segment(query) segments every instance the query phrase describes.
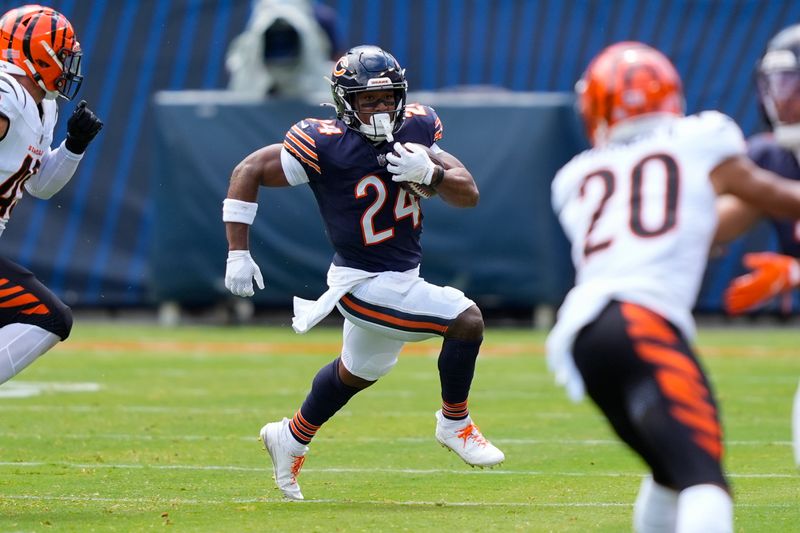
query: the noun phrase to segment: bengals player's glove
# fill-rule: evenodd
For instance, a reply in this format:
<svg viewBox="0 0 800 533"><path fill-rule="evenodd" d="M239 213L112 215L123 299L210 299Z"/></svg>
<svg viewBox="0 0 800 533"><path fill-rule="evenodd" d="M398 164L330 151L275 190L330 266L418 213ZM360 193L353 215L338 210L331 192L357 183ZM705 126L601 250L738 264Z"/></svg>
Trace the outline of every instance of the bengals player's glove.
<svg viewBox="0 0 800 533"><path fill-rule="evenodd" d="M260 269L251 256L248 250L230 250L228 254L225 279L225 285L228 290L235 295L240 296L254 296L253 280L255 279L258 287L263 290L265 286L263 278Z"/></svg>
<svg viewBox="0 0 800 533"><path fill-rule="evenodd" d="M393 174L392 180L396 182L409 182L427 185L431 184L435 168L435 165L423 148L416 146L412 143L408 143L404 145L400 143L394 143L394 153L390 153L385 156L388 163L387 170Z"/></svg>
<svg viewBox="0 0 800 533"><path fill-rule="evenodd" d="M753 271L734 279L726 290L724 296L724 305L727 312L731 314L740 314L759 306L775 296L788 291L800 284L800 264L796 258L774 253L765 252L746 254L743 259L744 265Z"/></svg>
<svg viewBox="0 0 800 533"><path fill-rule="evenodd" d="M83 99L75 108L67 123L67 132L65 144L67 149L74 154L82 154L103 126L103 122L87 107L87 102Z"/></svg>

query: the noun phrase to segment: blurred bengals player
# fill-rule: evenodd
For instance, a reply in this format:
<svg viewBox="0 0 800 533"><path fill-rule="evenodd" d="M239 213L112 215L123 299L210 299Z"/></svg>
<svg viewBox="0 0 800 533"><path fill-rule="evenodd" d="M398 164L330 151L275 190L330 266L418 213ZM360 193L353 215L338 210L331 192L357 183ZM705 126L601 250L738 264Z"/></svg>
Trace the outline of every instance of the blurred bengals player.
<svg viewBox="0 0 800 533"><path fill-rule="evenodd" d="M406 103L407 84L403 69L392 55L375 46L359 46L348 51L333 68L331 85L337 120L303 119L288 130L283 143L267 146L247 156L233 171L223 212L229 246L225 285L234 295L253 296L253 279L263 289L262 274L248 251L249 226L256 216L258 187L282 187L308 184L313 191L335 253L328 275L328 290L315 303L295 298L293 328L299 333L306 332L337 307L345 317L341 355L317 372L305 401L292 419L266 424L260 434L272 461L277 485L288 499L304 499L296 480L310 442L320 427L353 397L392 369L404 344L438 336L444 338L438 361L443 406L436 413L435 439L473 466L492 466L504 461L503 453L486 440L470 418L467 400L485 327L479 308L458 289L430 284L420 277L422 210L419 199L400 185L433 188L444 201L456 207L474 207L480 196L472 176L461 162L435 145L442 136L442 124L432 107ZM434 164L424 147L431 147L442 164Z"/></svg>
<svg viewBox="0 0 800 533"><path fill-rule="evenodd" d="M50 8L37 5L26 5L9 11L0 18L0 234L4 230L14 207L23 194L23 188L34 197L48 199L61 189L71 178L88 144L102 127L102 123L82 101L68 120L66 140L55 149L50 148L57 117L56 98L73 99L81 84L80 65L82 53L71 24L62 14ZM68 335L72 325L72 312L28 270L5 258L0 258L0 350L4 354L0 359L0 383L7 381Z"/></svg>
<svg viewBox="0 0 800 533"><path fill-rule="evenodd" d="M713 393L691 345L695 329L692 312L717 223L715 206L718 195L731 194L776 217L800 215L800 185L759 168L749 160L741 131L731 119L713 110L685 117L681 79L670 61L660 52L642 43L624 42L610 46L595 57L576 86L579 107L593 147L575 157L557 173L552 186L552 204L572 245L572 258L576 268L576 283L559 310L557 323L546 341L548 364L575 401L587 393L606 416L615 431L648 465L652 474L644 480L634 507L634 526L637 531L726 532L733 530L732 500L722 466L722 433Z"/></svg>
<svg viewBox="0 0 800 533"><path fill-rule="evenodd" d="M773 132L759 134L748 140L748 155L757 165L791 179L800 181L800 23L781 30L771 39L758 65L756 82L763 110ZM764 252L745 254L744 264L753 271L733 280L724 296L725 309L732 314L740 314L755 309L779 295L788 293L800 284L800 220L771 218L770 221L776 232L781 253ZM731 240L749 229L767 214L735 197L726 197L720 213L720 223L717 239L723 242ZM795 395L792 423L795 463L800 466L800 386Z"/></svg>

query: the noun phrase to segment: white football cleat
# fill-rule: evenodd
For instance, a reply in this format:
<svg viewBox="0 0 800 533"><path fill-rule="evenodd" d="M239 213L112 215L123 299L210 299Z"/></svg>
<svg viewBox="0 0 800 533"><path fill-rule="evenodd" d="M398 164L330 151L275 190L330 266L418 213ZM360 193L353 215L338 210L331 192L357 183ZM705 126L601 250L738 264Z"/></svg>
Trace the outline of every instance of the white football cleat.
<svg viewBox="0 0 800 533"><path fill-rule="evenodd" d="M289 420L285 417L282 421L267 424L260 430L260 437L265 446L273 465L275 482L285 497L294 500L304 500L296 479L303 465L308 447L297 442L291 435L289 429Z"/></svg>
<svg viewBox="0 0 800 533"><path fill-rule="evenodd" d="M479 429L472 421L470 416L463 420L450 420L443 417L441 410L435 413L437 424L435 434L436 440L443 446L454 452L470 466L489 467L496 466L504 461L505 457L503 452L489 442L482 434Z"/></svg>

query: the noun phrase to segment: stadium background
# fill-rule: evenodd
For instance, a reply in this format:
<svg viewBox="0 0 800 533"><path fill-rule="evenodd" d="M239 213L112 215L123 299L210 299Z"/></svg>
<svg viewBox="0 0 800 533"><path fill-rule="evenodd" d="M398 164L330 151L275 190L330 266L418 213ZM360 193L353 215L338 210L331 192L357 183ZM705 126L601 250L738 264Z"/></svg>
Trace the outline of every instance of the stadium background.
<svg viewBox="0 0 800 533"><path fill-rule="evenodd" d="M21 202L0 242L0 252L30 268L72 306L113 308L152 306L165 297L196 304L223 298L224 244L219 216L220 196L193 197L191 176L173 177L187 168L174 159L164 136L171 123L154 103L156 91L224 89L227 81L223 58L229 42L244 28L251 7L247 0L62 0L49 3L72 19L86 53L82 94L107 125L88 152L72 184L49 203L28 198ZM800 19L800 3L792 0L616 0L412 0L401 2L370 0L328 0L324 2L338 11L342 46L371 42L388 48L408 68L409 82L413 90L431 91L462 86L495 87L515 103L522 92L568 93L590 57L610 42L626 39L643 40L663 50L674 60L685 81L688 112L716 108L735 118L749 135L760 128L752 80L753 67L769 37L783 27ZM454 282L485 305L496 307L556 303L568 284L569 269L563 245L552 224L536 228L496 222L489 211L478 208L468 215L458 214L449 243L471 239L464 227L480 226L490 235L512 237L504 248L512 257L495 262L485 248L464 246L435 255L433 222L426 227L426 276L435 281ZM217 163L227 161L226 173L219 173L217 187L223 192L229 169L245 154L248 141L258 145L299 118L291 106L277 106L282 121L254 120L246 123L247 142L228 135L243 123L218 112L205 131L194 132L202 142L184 138L202 164L204 153L220 151ZM490 187L536 181L536 188L499 187L506 196L494 198L494 209L507 212L546 211L547 170L518 168L511 178L503 161L496 161L479 180L485 198ZM287 305L291 289L315 293L329 249L304 266L302 253L284 264L284 272L295 272L296 279L271 276L269 235L253 244L271 287L258 302L267 305ZM502 141L514 152L555 154L551 167L579 148L581 139L541 135L545 126L576 131L567 96L543 101L557 110L532 140L522 123ZM470 138L488 155L495 138L481 137L486 119L502 121L508 113L480 103L449 112L459 124L445 121L447 150L476 157L474 146L460 147L448 133L471 126ZM702 310L718 310L720 289L738 270L738 254L752 242L770 238L762 227L757 234L732 246L730 255L711 264L698 307ZM290 248L325 242L321 234L288 224L285 233L271 236ZM162 218L165 214L178 217L183 209L207 219L210 230ZM469 279L488 279L492 271L507 292ZM308 220L302 197L293 212ZM172 244L199 241L200 248L174 248ZM75 103L61 105L62 116L68 116ZM61 120L55 136L63 139L65 120ZM197 284L180 285L199 271ZM531 245L515 247L515 237L524 238ZM1 1L3 12L17 3ZM472 276L473 269L483 269L485 276Z"/></svg>

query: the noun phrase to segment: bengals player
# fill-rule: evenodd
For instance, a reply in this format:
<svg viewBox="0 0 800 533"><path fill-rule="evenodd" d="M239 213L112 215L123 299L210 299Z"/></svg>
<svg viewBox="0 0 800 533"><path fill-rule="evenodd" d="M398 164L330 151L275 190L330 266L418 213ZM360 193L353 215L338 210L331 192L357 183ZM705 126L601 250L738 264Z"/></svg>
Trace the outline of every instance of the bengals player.
<svg viewBox="0 0 800 533"><path fill-rule="evenodd" d="M552 184L552 204L571 243L571 254L576 270L576 283L559 310L557 323L546 340L548 364L576 401L588 393L620 436L651 468L634 506L634 526L637 531L733 531L733 513L729 486L722 468L722 432L714 393L692 347L695 328L691 312L698 292L717 223L717 197L730 194L776 217L800 215L800 184L759 168L749 160L741 131L731 119L713 110L685 117L681 79L671 62L660 52L642 43L624 42L609 46L593 59L576 87L579 108L593 146L574 158L558 172Z"/></svg>
<svg viewBox="0 0 800 533"><path fill-rule="evenodd" d="M329 290L313 303L295 298L294 330L302 334L337 307L345 317L341 355L316 373L308 396L293 418L266 424L260 434L272 461L277 484L286 498L303 499L296 479L313 435L353 396L393 369L404 343L440 336L443 340L438 362L442 396L441 410L436 411L435 439L473 466L492 466L504 461L503 453L486 440L470 418L467 401L484 327L480 309L458 289L430 284L418 275L422 254L423 202L399 185L404 182L429 187L444 201L456 207L472 207L478 202L478 190L471 174L458 159L437 146L443 131L441 120L430 106L406 103L407 84L404 71L392 55L374 45L353 48L335 64L330 81L337 116L335 120L303 119L290 128L282 143L264 147L245 158L233 171L223 213L229 245L225 287L241 297L253 295L253 279L263 289L263 278L248 250L248 228L256 216L258 187L311 186L335 253L328 274ZM435 165L424 146L432 149L441 163Z"/></svg>
<svg viewBox="0 0 800 533"><path fill-rule="evenodd" d="M58 192L72 177L89 143L102 127L102 123L82 101L67 122L67 138L55 149L50 148L57 119L57 98L73 99L82 83L80 68L82 53L71 23L60 13L50 8L37 5L26 5L11 10L0 17L0 234L5 229L15 205L23 197L23 190L36 197L46 199ZM0 383L7 381L60 341L68 337L72 324L72 312L29 271L8 259L0 257L0 348L6 355L0 358Z"/></svg>

